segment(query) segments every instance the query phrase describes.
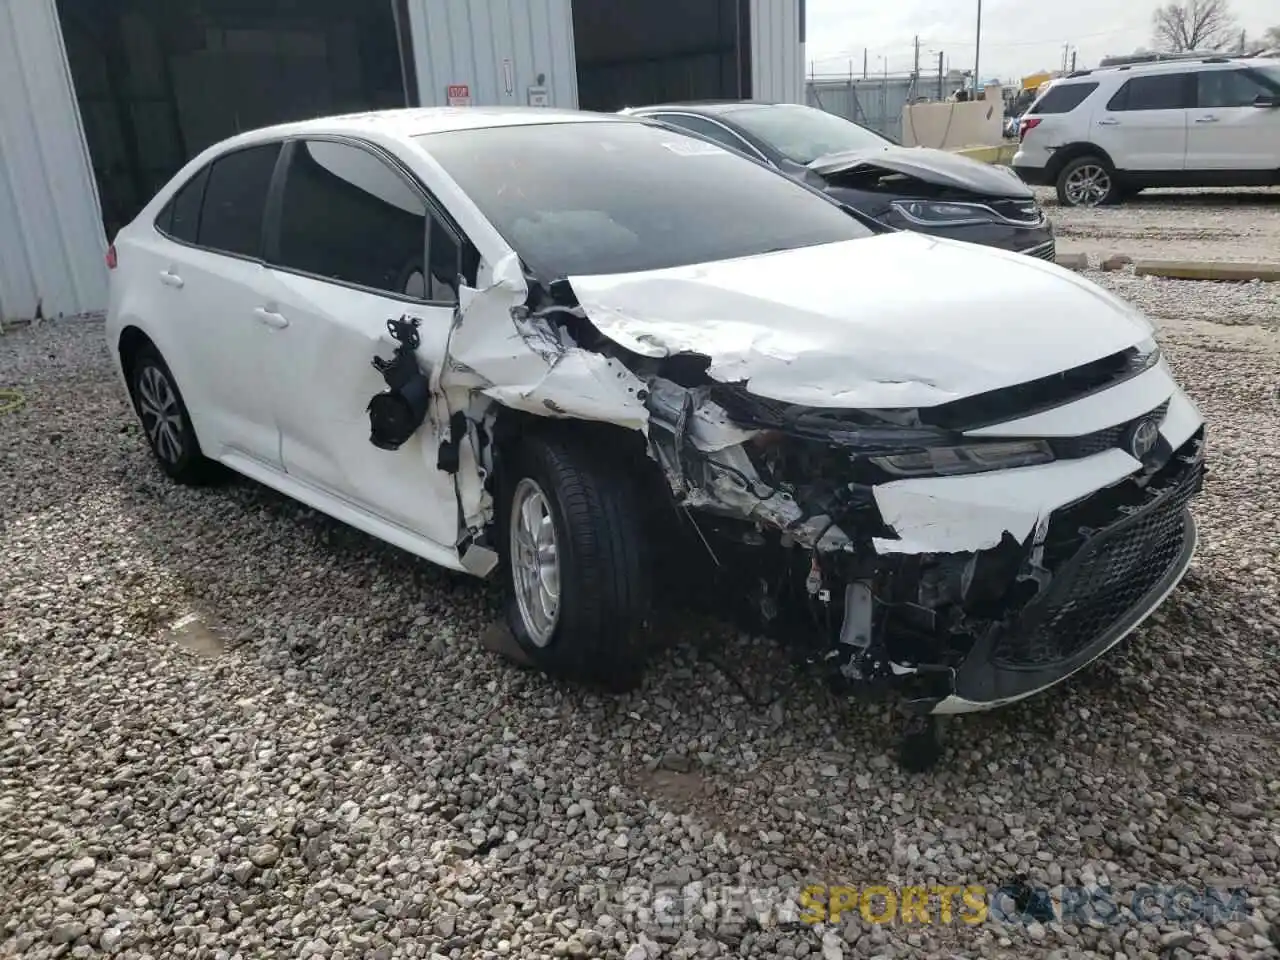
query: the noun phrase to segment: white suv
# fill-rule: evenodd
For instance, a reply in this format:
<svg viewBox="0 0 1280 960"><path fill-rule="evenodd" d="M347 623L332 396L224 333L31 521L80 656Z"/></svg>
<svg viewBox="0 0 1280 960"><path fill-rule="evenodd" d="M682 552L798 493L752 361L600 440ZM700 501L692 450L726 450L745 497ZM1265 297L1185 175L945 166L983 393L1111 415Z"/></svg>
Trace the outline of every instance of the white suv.
<svg viewBox="0 0 1280 960"><path fill-rule="evenodd" d="M1063 206L1089 206L1117 202L1146 187L1255 186L1280 185L1280 60L1215 57L1134 64L1079 72L1053 82L1024 115L1019 128L1020 147L1013 161L1016 172L1031 185L1054 185Z"/></svg>

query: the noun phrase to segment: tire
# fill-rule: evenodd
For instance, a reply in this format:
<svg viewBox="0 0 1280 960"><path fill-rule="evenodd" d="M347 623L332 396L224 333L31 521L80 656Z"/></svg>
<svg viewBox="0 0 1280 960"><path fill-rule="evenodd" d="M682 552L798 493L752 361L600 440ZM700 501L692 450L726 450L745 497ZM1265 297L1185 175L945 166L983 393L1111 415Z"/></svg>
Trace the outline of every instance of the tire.
<svg viewBox="0 0 1280 960"><path fill-rule="evenodd" d="M615 691L631 690L642 678L646 650L642 638L651 596L649 553L641 521L642 505L634 483L624 470L587 454L583 445L553 435L526 438L502 472L498 538L507 588L506 620L526 656L546 672L595 683ZM535 542L544 563L532 564ZM544 562L551 555L555 567Z"/></svg>
<svg viewBox="0 0 1280 960"><path fill-rule="evenodd" d="M1059 204L1065 207L1083 206L1088 207L1114 204L1120 202L1121 192L1115 172L1109 163L1098 156L1088 155L1072 159L1060 171L1056 180L1056 187Z"/></svg>
<svg viewBox="0 0 1280 960"><path fill-rule="evenodd" d="M159 353L153 346L146 345L139 348L129 360L129 386L135 409L152 453L163 472L175 482L186 485L205 484L215 476L214 465L203 454L193 428L188 411L175 379Z"/></svg>

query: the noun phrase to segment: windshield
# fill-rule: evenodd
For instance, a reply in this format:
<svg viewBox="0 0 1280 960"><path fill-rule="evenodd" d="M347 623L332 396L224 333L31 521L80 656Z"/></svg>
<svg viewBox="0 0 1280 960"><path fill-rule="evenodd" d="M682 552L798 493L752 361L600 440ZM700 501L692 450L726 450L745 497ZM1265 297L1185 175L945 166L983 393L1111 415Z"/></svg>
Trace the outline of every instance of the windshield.
<svg viewBox="0 0 1280 960"><path fill-rule="evenodd" d="M823 196L762 165L704 140L632 120L504 126L426 134L414 138L435 158L538 277L548 282L565 276L633 272L701 263L869 236L872 231Z"/></svg>
<svg viewBox="0 0 1280 960"><path fill-rule="evenodd" d="M751 106L725 113L726 119L767 143L788 159L801 164L807 164L824 155L857 150L884 149L893 145L892 141L845 119L821 110L799 105Z"/></svg>

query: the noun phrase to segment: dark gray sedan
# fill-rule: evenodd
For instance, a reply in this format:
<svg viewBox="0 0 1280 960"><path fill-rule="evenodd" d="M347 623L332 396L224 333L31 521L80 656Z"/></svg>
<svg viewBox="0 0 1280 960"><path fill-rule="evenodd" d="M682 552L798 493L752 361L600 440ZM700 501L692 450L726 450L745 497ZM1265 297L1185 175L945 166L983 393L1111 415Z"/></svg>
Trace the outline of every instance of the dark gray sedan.
<svg viewBox="0 0 1280 960"><path fill-rule="evenodd" d="M800 105L730 101L668 104L626 109L621 113L641 117L716 141L814 186L848 206L889 226L1001 248L1053 260L1055 255L1053 229L1030 189L1007 168L981 163L947 151L919 147L905 148L862 126L820 110Z"/></svg>

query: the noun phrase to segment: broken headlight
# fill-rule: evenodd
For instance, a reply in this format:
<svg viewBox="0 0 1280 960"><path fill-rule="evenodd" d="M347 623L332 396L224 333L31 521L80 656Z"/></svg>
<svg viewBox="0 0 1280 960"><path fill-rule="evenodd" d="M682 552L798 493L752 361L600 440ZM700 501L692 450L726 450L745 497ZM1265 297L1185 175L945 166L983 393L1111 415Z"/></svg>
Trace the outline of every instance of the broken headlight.
<svg viewBox="0 0 1280 960"><path fill-rule="evenodd" d="M889 473L898 477L950 476L1029 466L1051 462L1055 458L1047 442L1038 440L1018 441L982 442L968 445L930 448L921 451L870 457L869 461Z"/></svg>
<svg viewBox="0 0 1280 960"><path fill-rule="evenodd" d="M990 208L981 204L947 202L923 200L895 200L891 205L897 213L912 223L928 226L956 226L996 222L1002 219Z"/></svg>

